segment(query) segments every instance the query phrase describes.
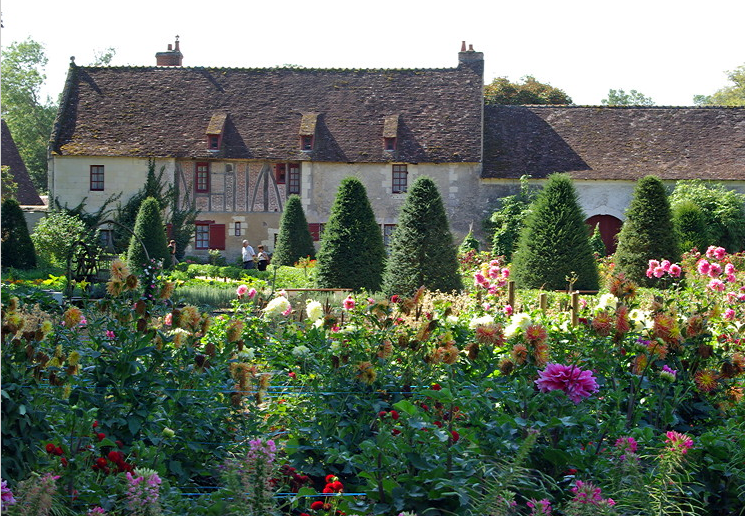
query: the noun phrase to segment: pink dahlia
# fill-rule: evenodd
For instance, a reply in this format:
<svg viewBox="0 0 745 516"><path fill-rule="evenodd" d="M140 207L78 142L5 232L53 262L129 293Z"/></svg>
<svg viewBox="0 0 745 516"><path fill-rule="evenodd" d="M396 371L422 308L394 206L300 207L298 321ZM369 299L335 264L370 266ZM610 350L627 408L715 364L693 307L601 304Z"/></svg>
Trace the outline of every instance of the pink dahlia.
<svg viewBox="0 0 745 516"><path fill-rule="evenodd" d="M716 263L711 263L710 266L708 274L711 278L715 278L719 276L722 272L722 268L720 264Z"/></svg>
<svg viewBox="0 0 745 516"><path fill-rule="evenodd" d="M352 310L355 306L356 305L355 301L350 294L348 297L343 301L343 305L344 309L348 310Z"/></svg>
<svg viewBox="0 0 745 516"><path fill-rule="evenodd" d="M236 293L239 297L245 296L244 295L248 292L248 287L245 285L241 285L237 288Z"/></svg>
<svg viewBox="0 0 745 516"><path fill-rule="evenodd" d="M680 277L682 270L679 264L673 264L671 266L670 264L669 272L670 276L676 277Z"/></svg>
<svg viewBox="0 0 745 516"><path fill-rule="evenodd" d="M697 269L700 275L708 275L711 266L709 262L705 259L701 259L697 264Z"/></svg>
<svg viewBox="0 0 745 516"><path fill-rule="evenodd" d="M583 370L576 366L570 366L559 364L548 364L544 370L539 372L539 377L535 382L541 392L548 392L556 390L562 390L576 404L586 397L599 389L595 378L590 370Z"/></svg>
<svg viewBox="0 0 745 516"><path fill-rule="evenodd" d="M717 279L713 279L708 283L707 288L711 290L721 292L725 290L725 285L721 280Z"/></svg>
<svg viewBox="0 0 745 516"><path fill-rule="evenodd" d="M723 318L726 320L734 320L735 318L735 310L731 308L727 308L724 313Z"/></svg>

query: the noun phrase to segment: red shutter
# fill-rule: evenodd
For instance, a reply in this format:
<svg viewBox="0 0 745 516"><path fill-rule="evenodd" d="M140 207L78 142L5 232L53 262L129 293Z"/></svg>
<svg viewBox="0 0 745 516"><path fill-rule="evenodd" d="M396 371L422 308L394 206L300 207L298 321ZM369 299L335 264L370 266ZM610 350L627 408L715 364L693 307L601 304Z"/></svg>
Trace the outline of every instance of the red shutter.
<svg viewBox="0 0 745 516"><path fill-rule="evenodd" d="M226 234L226 228L225 224L211 224L209 234L209 248L214 249L225 250Z"/></svg>
<svg viewBox="0 0 745 516"><path fill-rule="evenodd" d="M173 238L173 224L169 223L167 224L166 225L166 231L167 239L170 240Z"/></svg>
<svg viewBox="0 0 745 516"><path fill-rule="evenodd" d="M319 241L320 239L320 228L321 224L319 223L309 223L308 226L309 231L311 234L313 242L314 241Z"/></svg>

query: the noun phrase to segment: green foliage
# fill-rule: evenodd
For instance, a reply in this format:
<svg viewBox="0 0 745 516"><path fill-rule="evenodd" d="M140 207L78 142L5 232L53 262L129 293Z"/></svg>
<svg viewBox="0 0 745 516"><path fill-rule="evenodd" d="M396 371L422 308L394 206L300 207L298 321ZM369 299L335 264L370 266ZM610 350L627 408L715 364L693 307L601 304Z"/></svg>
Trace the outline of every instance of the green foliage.
<svg viewBox="0 0 745 516"><path fill-rule="evenodd" d="M277 242L272 258L272 263L278 266L292 266L302 258L315 258L315 250L302 205L300 197L296 195L291 195L285 205L285 209L282 215Z"/></svg>
<svg viewBox="0 0 745 516"><path fill-rule="evenodd" d="M535 198L536 192L530 189L529 180L530 176L525 175L520 178L520 190L519 194L505 197L501 199L500 209L492 214L490 221L493 228L492 253L498 256L504 256L506 264L510 262L518 244L520 234L526 218L530 212L530 205Z"/></svg>
<svg viewBox="0 0 745 516"><path fill-rule="evenodd" d="M358 178L348 177L341 181L324 233L320 250L317 256L317 285L322 288L349 288L374 292L380 289L385 258L385 250L381 232L377 223L364 186Z"/></svg>
<svg viewBox="0 0 745 516"><path fill-rule="evenodd" d="M119 200L121 196L121 191L108 197L97 211L89 214L85 209L87 197L84 197L76 207L69 208L66 202L63 207L57 198L54 199L55 210L64 212L71 216L79 218L90 230L95 230L112 214L113 210L109 208L110 205Z"/></svg>
<svg viewBox="0 0 745 516"><path fill-rule="evenodd" d="M167 247L167 241L164 226L161 218L159 202L154 198L150 197L143 201L134 226L134 233L139 239L131 237L127 257L127 262L132 269L139 270L148 262L147 258L165 263L170 257ZM147 256L143 250L143 246L147 251Z"/></svg>
<svg viewBox="0 0 745 516"><path fill-rule="evenodd" d="M598 273L590 242L584 214L579 204L576 191L569 176L565 174L551 174L543 190L537 195L521 233L518 248L515 254L513 264L513 276L519 288L544 288L550 290L559 290L567 287L568 279L576 276L575 288L582 290L598 290Z"/></svg>
<svg viewBox="0 0 745 516"><path fill-rule="evenodd" d="M676 214L680 206L694 204L699 208L706 231L699 234L705 240L700 243L699 250L704 250L711 245L723 247L731 252L745 251L745 195L733 190L728 189L719 183L711 183L698 180L678 181L670 197L670 204ZM676 225L679 231L684 230L682 226ZM683 246L683 250L690 249Z"/></svg>
<svg viewBox="0 0 745 516"><path fill-rule="evenodd" d="M512 83L505 77L497 77L489 84L484 87L485 104L512 105L552 104L557 105L572 104L572 99L562 90L537 81L534 77L529 75L522 78L522 83Z"/></svg>
<svg viewBox="0 0 745 516"><path fill-rule="evenodd" d="M723 87L712 95L694 95L694 104L701 106L707 105L720 106L745 106L745 63L734 70L727 72L728 79L735 84Z"/></svg>
<svg viewBox="0 0 745 516"><path fill-rule="evenodd" d="M468 233L461 244L458 249L458 253L461 254L467 253L469 251L474 251L478 253L480 248L480 243L473 234L472 229L469 229Z"/></svg>
<svg viewBox="0 0 745 516"><path fill-rule="evenodd" d="M30 269L36 267L36 255L33 242L30 236L23 212L15 199L9 198L2 203L2 245L0 249L2 256L2 267L12 267L20 269Z"/></svg>
<svg viewBox="0 0 745 516"><path fill-rule="evenodd" d="M15 181L9 166L4 165L0 168L2 172L1 181L2 202L9 198L17 199L16 197L18 189L18 185Z"/></svg>
<svg viewBox="0 0 745 516"><path fill-rule="evenodd" d="M606 99L601 100L601 104L612 106L654 106L655 102L651 98L644 95L636 90L632 89L628 93L621 89L610 89Z"/></svg>
<svg viewBox="0 0 745 516"><path fill-rule="evenodd" d="M605 257L608 253L599 228L599 224L596 225L590 238L590 245L594 253L599 257Z"/></svg>
<svg viewBox="0 0 745 516"><path fill-rule="evenodd" d="M462 287L461 277L458 272L457 250L455 246L441 197L436 185L430 177L420 176L413 183L399 213L398 224L391 238L390 253L385 270L383 291L389 295L395 294L410 295L423 286L431 290L439 290L443 292L459 291Z"/></svg>
<svg viewBox="0 0 745 516"><path fill-rule="evenodd" d="M57 107L50 98L42 99L40 92L46 78L44 70L48 60L41 44L29 38L24 41L11 43L3 48L0 69L2 77L2 89L0 93L2 109L2 116L8 125L34 185L39 191L47 191L47 146L57 112Z"/></svg>
<svg viewBox="0 0 745 516"><path fill-rule="evenodd" d="M700 206L690 199L685 199L680 202L671 205L673 221L678 237L681 249L686 251L695 248L701 251L708 247L708 242L713 241L710 236L710 232L706 222L706 218Z"/></svg>
<svg viewBox="0 0 745 516"><path fill-rule="evenodd" d="M638 284L645 286L653 284L653 280L645 276L649 261L667 259L675 263L680 257L679 245L674 229L669 201L665 188L660 179L654 176L647 176L638 181L632 200L626 212L626 218L619 233L617 250L614 256L617 269Z"/></svg>
<svg viewBox="0 0 745 516"><path fill-rule="evenodd" d="M70 215L62 211L51 211L36 224L34 232L31 236L38 255L42 262L56 266L66 266L68 257L78 242L82 241L92 245L97 243L95 237L82 220L78 216Z"/></svg>

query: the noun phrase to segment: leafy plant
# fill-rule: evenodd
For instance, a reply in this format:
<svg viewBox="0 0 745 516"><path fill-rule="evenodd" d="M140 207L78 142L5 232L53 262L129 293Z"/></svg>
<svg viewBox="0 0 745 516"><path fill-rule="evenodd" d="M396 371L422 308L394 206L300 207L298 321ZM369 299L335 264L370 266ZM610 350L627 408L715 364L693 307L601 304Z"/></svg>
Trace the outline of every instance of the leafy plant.
<svg viewBox="0 0 745 516"><path fill-rule="evenodd" d="M15 199L8 199L2 202L2 267L14 267L20 269L30 269L36 267L36 256L33 242L30 236L24 215L18 203Z"/></svg>
<svg viewBox="0 0 745 516"><path fill-rule="evenodd" d="M300 197L292 194L288 199L281 219L278 237L272 258L273 264L279 266L292 266L302 258L315 258L315 249L302 206Z"/></svg>

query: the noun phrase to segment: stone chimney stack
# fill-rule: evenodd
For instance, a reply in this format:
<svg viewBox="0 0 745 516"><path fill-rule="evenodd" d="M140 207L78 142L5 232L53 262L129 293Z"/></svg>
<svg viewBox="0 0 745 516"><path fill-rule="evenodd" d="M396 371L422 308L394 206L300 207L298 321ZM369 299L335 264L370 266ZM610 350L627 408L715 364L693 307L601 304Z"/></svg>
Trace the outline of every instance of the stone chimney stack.
<svg viewBox="0 0 745 516"><path fill-rule="evenodd" d="M483 76L484 68L484 59L483 52L475 52L472 44L468 45L468 50L466 50L466 41L462 42L461 50L458 55L458 60L459 62L458 67L466 67L470 68L479 74Z"/></svg>
<svg viewBox="0 0 745 516"><path fill-rule="evenodd" d="M179 48L179 36L176 36L175 45L175 50L170 43L168 46L168 50L164 52L160 52L156 53L156 66L182 66L182 62L183 56Z"/></svg>

